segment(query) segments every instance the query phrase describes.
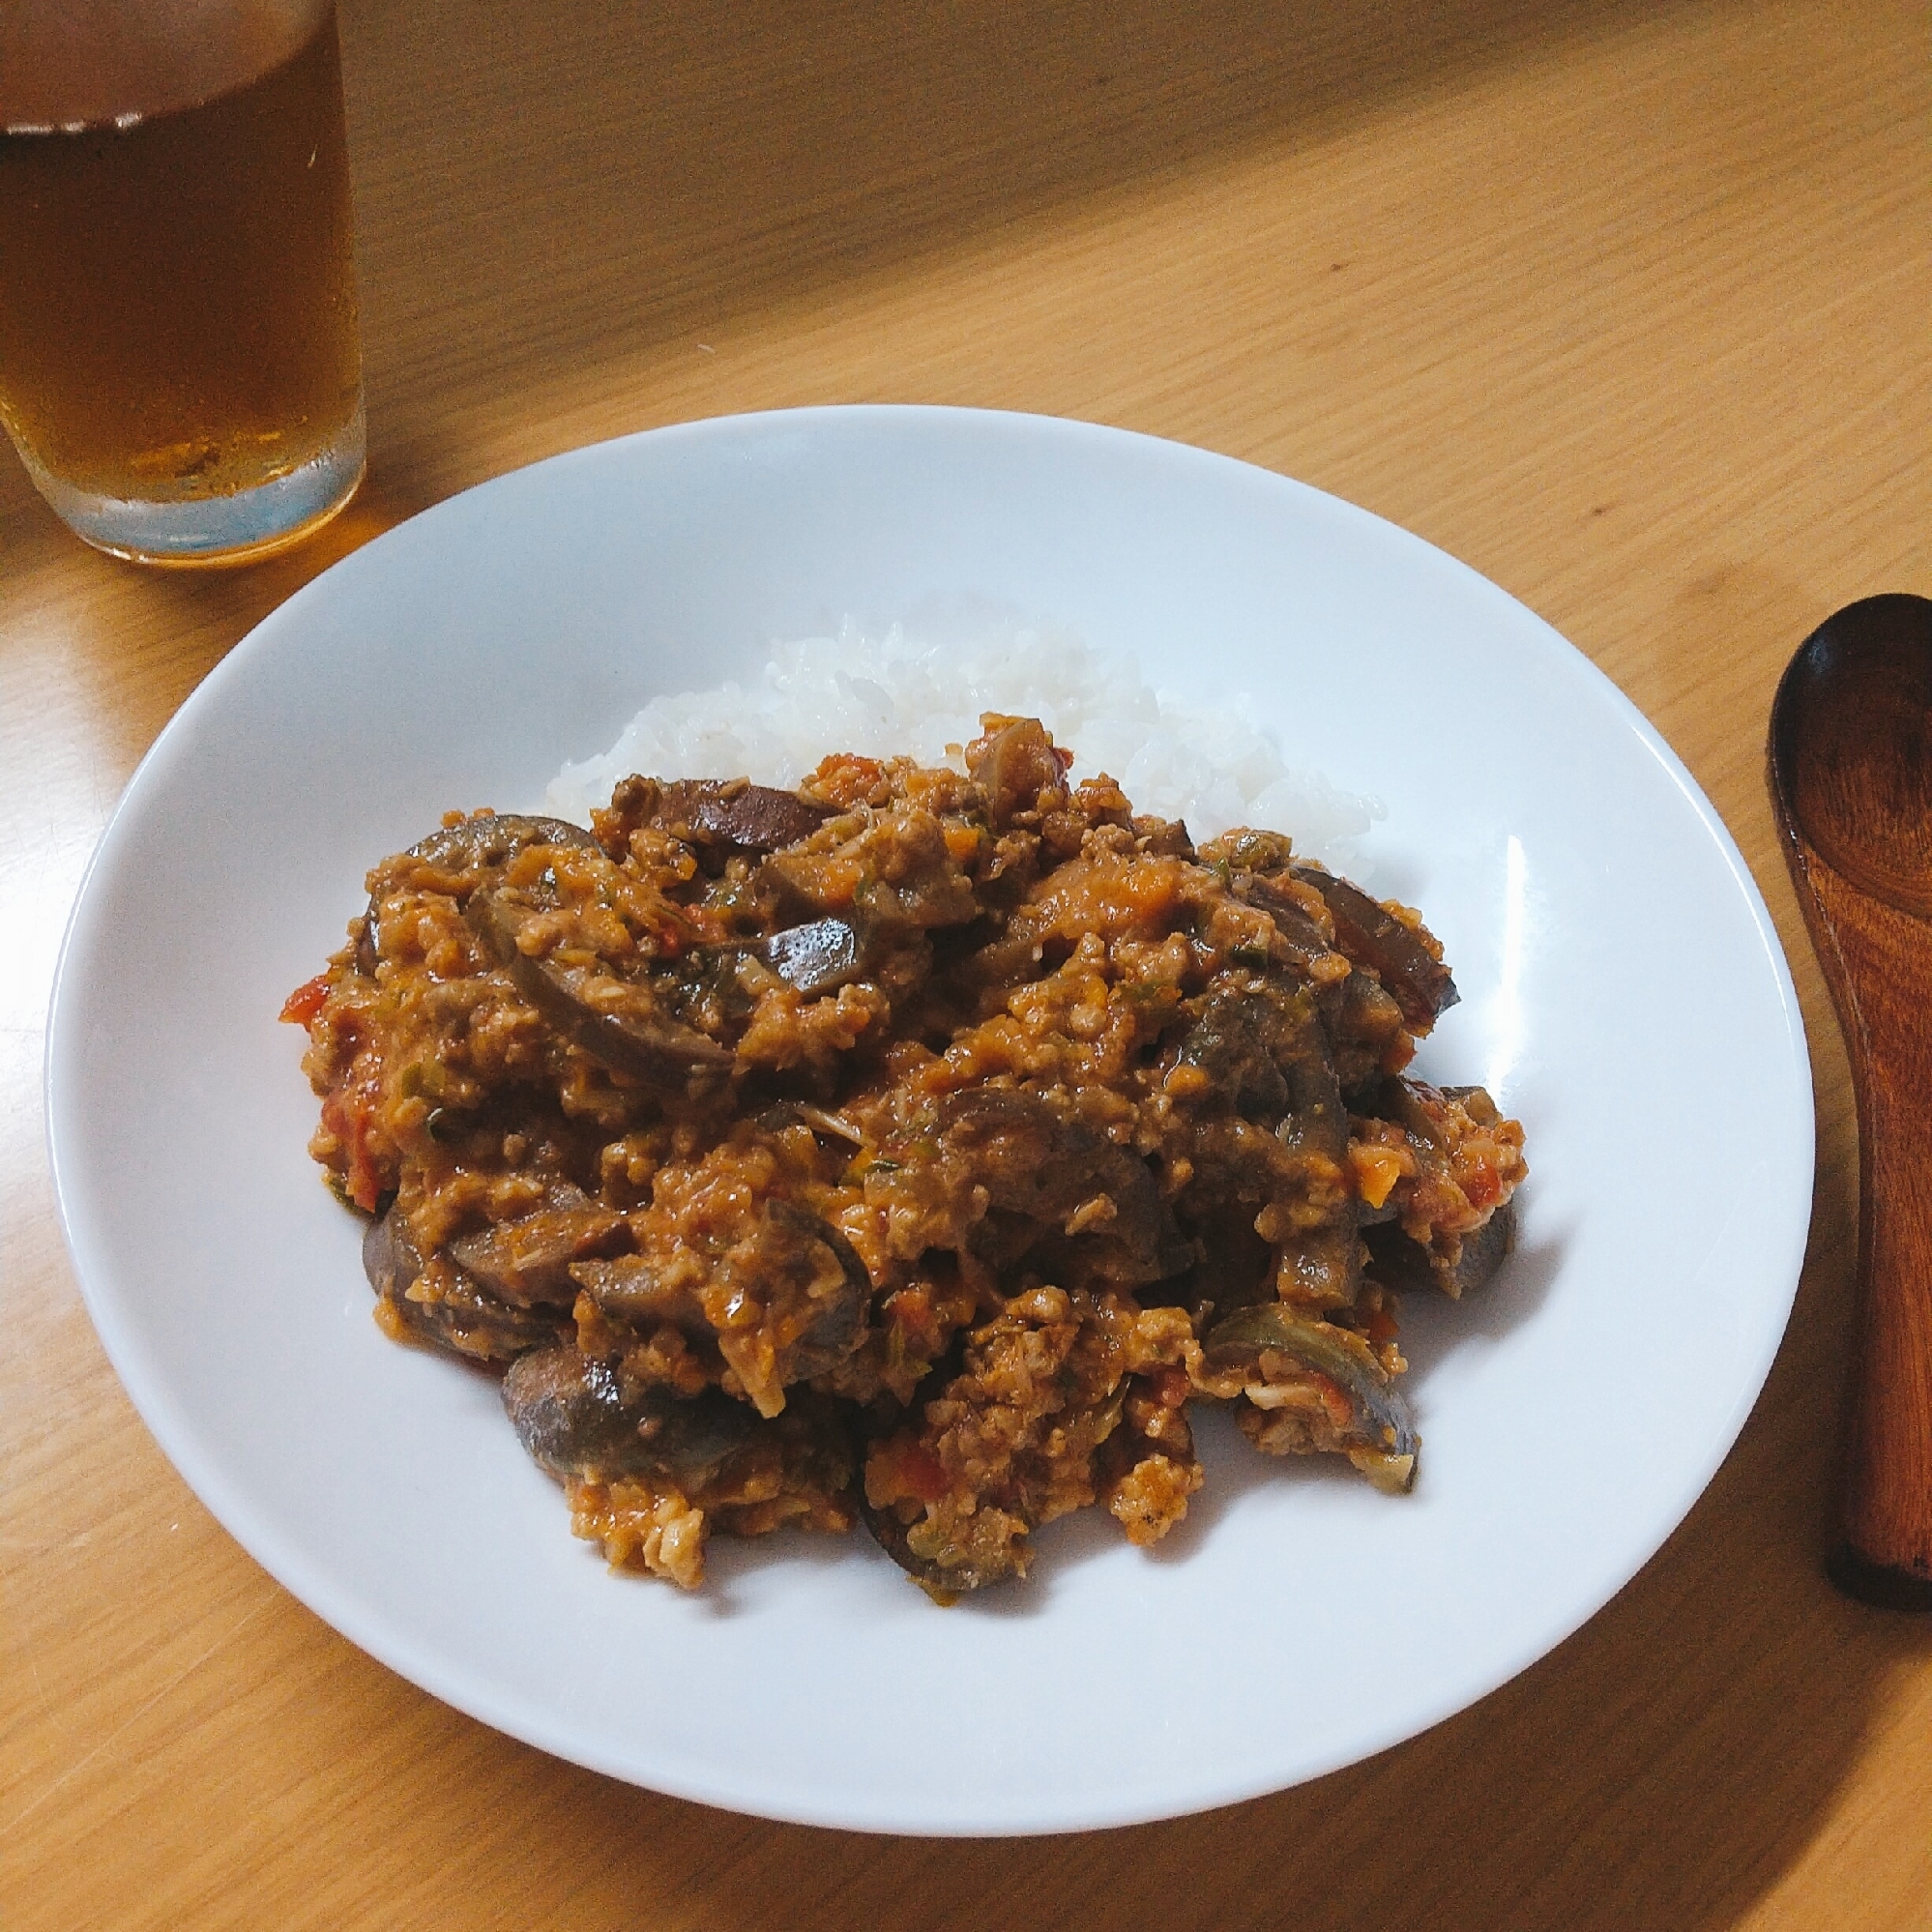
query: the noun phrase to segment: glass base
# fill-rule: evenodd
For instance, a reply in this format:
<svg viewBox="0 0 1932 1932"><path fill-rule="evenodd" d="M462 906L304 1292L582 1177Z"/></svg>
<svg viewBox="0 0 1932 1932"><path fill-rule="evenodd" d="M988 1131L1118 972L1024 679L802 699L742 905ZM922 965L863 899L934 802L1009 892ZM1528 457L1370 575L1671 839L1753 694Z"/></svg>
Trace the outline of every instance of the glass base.
<svg viewBox="0 0 1932 1932"><path fill-rule="evenodd" d="M269 557L301 542L336 516L353 497L366 470L366 422L360 400L354 415L328 450L299 468L259 485L220 496L160 501L116 499L78 489L48 473L24 447L19 453L37 488L74 534L102 551L132 562L180 568L220 568Z"/></svg>

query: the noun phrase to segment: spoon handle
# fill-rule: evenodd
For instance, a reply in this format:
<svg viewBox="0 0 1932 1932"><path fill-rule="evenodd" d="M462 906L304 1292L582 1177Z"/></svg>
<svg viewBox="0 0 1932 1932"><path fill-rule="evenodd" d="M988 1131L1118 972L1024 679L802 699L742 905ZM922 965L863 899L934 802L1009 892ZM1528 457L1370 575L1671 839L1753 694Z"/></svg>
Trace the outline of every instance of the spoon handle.
<svg viewBox="0 0 1932 1932"><path fill-rule="evenodd" d="M1892 908L1849 884L1799 836L1786 847L1808 925L1838 1011L1855 1080L1860 1149L1859 1330L1841 1506L1843 1543L1830 1565L1833 1581L1853 1595L1890 1607L1932 1610L1932 923Z"/></svg>

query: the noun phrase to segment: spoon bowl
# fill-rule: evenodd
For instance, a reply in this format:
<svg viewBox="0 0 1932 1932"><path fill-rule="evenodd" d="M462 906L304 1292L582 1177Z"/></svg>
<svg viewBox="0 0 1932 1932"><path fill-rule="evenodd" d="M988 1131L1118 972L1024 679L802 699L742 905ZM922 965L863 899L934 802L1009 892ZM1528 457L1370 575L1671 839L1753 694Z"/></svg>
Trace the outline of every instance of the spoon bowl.
<svg viewBox="0 0 1932 1932"><path fill-rule="evenodd" d="M1891 594L1847 605L1802 644L1781 679L1771 711L1768 776L1786 858L1839 1018L1855 1082L1860 1142L1859 1338L1847 1435L1840 1545L1829 1565L1833 1580L1852 1595L1895 1608L1932 1609L1932 600Z"/></svg>
<svg viewBox="0 0 1932 1932"><path fill-rule="evenodd" d="M1932 605L1917 598L1896 595L1867 599L1828 620L1796 654L1781 682L1772 711L1771 767L1794 829L1832 869L1862 891L1902 911L1932 918Z"/></svg>

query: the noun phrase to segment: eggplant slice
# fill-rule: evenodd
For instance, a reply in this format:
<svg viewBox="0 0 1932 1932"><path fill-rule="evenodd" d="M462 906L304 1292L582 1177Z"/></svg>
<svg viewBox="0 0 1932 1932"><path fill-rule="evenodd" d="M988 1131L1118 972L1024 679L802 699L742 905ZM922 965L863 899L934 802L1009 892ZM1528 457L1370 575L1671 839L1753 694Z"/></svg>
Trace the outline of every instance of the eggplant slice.
<svg viewBox="0 0 1932 1932"><path fill-rule="evenodd" d="M967 1561L948 1567L913 1552L907 1539L912 1526L900 1522L892 1508L874 1507L864 1495L863 1481L860 1487L860 1508L863 1519L879 1547L939 1603L950 1603L958 1595L1019 1577L1024 1572L1016 1564L1009 1563L996 1566Z"/></svg>
<svg viewBox="0 0 1932 1932"><path fill-rule="evenodd" d="M535 844L595 849L596 841L589 832L567 821L540 816L483 813L443 826L409 848L406 855L450 875L476 875L471 885L496 877L514 855ZM356 967L365 977L373 978L381 952L378 901L372 896L363 917L356 944Z"/></svg>
<svg viewBox="0 0 1932 1932"><path fill-rule="evenodd" d="M569 1183L554 1183L544 1203L523 1215L458 1236L447 1244L447 1253L479 1286L507 1303L523 1308L542 1303L570 1307L577 1291L569 1272L572 1263L621 1252L631 1244L629 1225L623 1215L594 1201Z"/></svg>
<svg viewBox="0 0 1932 1932"><path fill-rule="evenodd" d="M1039 720L1021 717L1007 720L966 749L970 774L985 790L990 822L996 831L1004 831L1023 814L1034 812L1040 793L1064 785L1068 765Z"/></svg>
<svg viewBox="0 0 1932 1932"><path fill-rule="evenodd" d="M1182 1043L1182 1059L1209 1074L1229 1109L1245 1120L1279 1120L1273 1136L1302 1169L1321 1168L1338 1180L1347 1172L1349 1119L1328 1039L1312 998L1303 991L1288 997L1271 987L1213 993L1198 1005L1192 1026ZM1358 1201L1351 1189L1332 1184L1332 1197L1318 1218L1282 1246L1282 1288L1297 1300L1325 1306L1352 1303L1359 1284Z"/></svg>
<svg viewBox="0 0 1932 1932"><path fill-rule="evenodd" d="M720 781L641 779L630 783L658 787L658 799L643 814L643 822L654 824L688 844L701 847L713 845L747 852L771 852L806 838L829 814L828 808L791 792L752 784L744 779Z"/></svg>
<svg viewBox="0 0 1932 1932"><path fill-rule="evenodd" d="M1420 1442L1408 1404L1361 1336L1351 1331L1303 1317L1279 1303L1256 1304L1238 1310L1209 1332L1203 1355L1210 1373L1259 1373L1263 1355L1272 1351L1323 1377L1342 1391L1351 1411L1352 1424L1343 1437L1351 1458L1379 1487L1398 1491L1412 1487Z"/></svg>
<svg viewBox="0 0 1932 1932"><path fill-rule="evenodd" d="M366 1228L362 1250L365 1273L395 1325L423 1342L472 1361L507 1361L530 1351L550 1346L572 1327L567 1308L512 1305L483 1287L445 1254L432 1269L412 1242L405 1220L393 1207Z"/></svg>
<svg viewBox="0 0 1932 1932"><path fill-rule="evenodd" d="M1334 925L1338 949L1353 961L1372 968L1389 993L1394 998L1410 1030L1420 1036L1429 1033L1439 1015L1460 1000L1449 969L1432 954L1416 933L1355 884L1315 864L1297 862L1289 867L1291 877L1320 892Z"/></svg>
<svg viewBox="0 0 1932 1932"><path fill-rule="evenodd" d="M568 1344L522 1356L504 1378L503 1405L522 1445L539 1465L554 1476L590 1476L605 1480L626 1476L667 1475L688 1493L709 1485L730 1457L754 1442L761 1423L752 1409L712 1389L688 1399L660 1387L627 1389L619 1369Z"/></svg>
<svg viewBox="0 0 1932 1932"><path fill-rule="evenodd" d="M722 1087L736 1063L728 1048L663 1013L650 989L588 968L570 968L523 952L517 942L524 921L542 909L512 899L502 891L503 870L517 854L540 845L600 852L597 839L582 827L548 817L484 813L445 825L409 849L408 856L449 876L469 926L526 999L560 1033L600 1064L670 1098L701 1098ZM356 935L357 970L372 978L381 955L380 904L372 897Z"/></svg>
<svg viewBox="0 0 1932 1932"><path fill-rule="evenodd" d="M1230 882L1234 896L1268 913L1296 968L1305 976L1323 956L1334 951L1317 921L1301 902L1272 877L1258 873L1237 873Z"/></svg>
<svg viewBox="0 0 1932 1932"><path fill-rule="evenodd" d="M470 894L463 917L524 997L565 1038L600 1064L668 1098L698 1098L717 1092L727 1082L736 1061L728 1048L663 1013L649 988L590 967L570 966L523 952L517 939L526 920L540 916L540 909L518 904L495 888L483 888Z"/></svg>
<svg viewBox="0 0 1932 1932"><path fill-rule="evenodd" d="M740 1244L731 1261L734 1272L723 1283L729 1302L780 1310L779 1331L805 1296L810 1318L789 1336L769 1336L771 1383L782 1389L828 1371L852 1353L863 1337L871 1292L870 1276L849 1242L830 1222L788 1200L775 1197L764 1202L753 1244ZM571 1274L606 1314L636 1327L667 1322L694 1342L721 1348L728 1359L744 1356L743 1368L758 1373L759 1326L722 1332L713 1327L705 1311L705 1290L667 1277L659 1263L647 1253L574 1264ZM810 1290L827 1277L826 1255L835 1264L841 1277L834 1292L811 1297Z"/></svg>
<svg viewBox="0 0 1932 1932"><path fill-rule="evenodd" d="M558 1478L611 1482L629 1478L672 1485L698 1508L722 1510L719 1526L745 1534L744 1505L768 1504L780 1494L844 1503L854 1462L849 1432L830 1405L801 1400L776 1419L763 1420L744 1404L712 1388L689 1397L628 1377L620 1362L586 1356L571 1343L521 1357L503 1379L502 1403L519 1441L538 1465Z"/></svg>
<svg viewBox="0 0 1932 1932"><path fill-rule="evenodd" d="M869 969L871 948L858 924L843 917L832 916L802 924L783 928L762 938L724 942L702 950L718 954L747 956L758 959L798 991L812 997L828 993L864 977Z"/></svg>
<svg viewBox="0 0 1932 1932"><path fill-rule="evenodd" d="M1066 1225L1076 1211L1103 1195L1113 1211L1095 1224L1094 1235L1116 1265L1105 1271L1126 1284L1143 1285L1180 1273L1195 1260L1193 1246L1181 1238L1148 1162L1080 1120L1066 1117L1043 1097L1026 1090L985 1087L950 1093L939 1103L937 1143L942 1160L960 1162L985 1190L993 1215L981 1224L975 1245L995 1266L1010 1265L1022 1253L1006 1239L1017 1228L1022 1239Z"/></svg>
<svg viewBox="0 0 1932 1932"><path fill-rule="evenodd" d="M1478 1229L1462 1238L1454 1260L1446 1259L1409 1237L1393 1222L1365 1231L1370 1253L1369 1273L1377 1282L1398 1292L1430 1287L1455 1300L1483 1286L1495 1275L1513 1247L1517 1229L1514 1202L1506 1202Z"/></svg>

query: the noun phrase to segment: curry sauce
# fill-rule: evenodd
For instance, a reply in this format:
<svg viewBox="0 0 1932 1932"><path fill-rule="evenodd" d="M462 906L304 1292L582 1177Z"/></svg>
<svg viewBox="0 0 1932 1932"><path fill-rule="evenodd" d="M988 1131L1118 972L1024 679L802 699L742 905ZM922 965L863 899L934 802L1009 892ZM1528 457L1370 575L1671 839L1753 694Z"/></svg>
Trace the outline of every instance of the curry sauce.
<svg viewBox="0 0 1932 1932"><path fill-rule="evenodd" d="M288 1002L322 1114L310 1148L341 1198L368 1219L364 1255L385 1332L502 1367L505 1407L525 1448L563 1483L574 1529L619 1565L698 1584L706 1536L857 1523L938 1598L1025 1573L1040 1524L1096 1504L1145 1546L1180 1521L1202 1478L1188 1419L1195 1403L1224 1402L1260 1450L1341 1455L1384 1490L1410 1486L1420 1446L1401 1388L1396 1290L1464 1293L1507 1251L1524 1136L1479 1088L1437 1089L1407 1074L1416 1044L1457 994L1420 918L1297 857L1284 835L1243 830L1196 847L1182 823L1138 816L1111 779L1068 782L1069 758L1035 720L988 716L960 771L835 754L794 793L734 783L627 778L588 831L554 819L454 814L420 844L376 865L347 946Z"/></svg>

